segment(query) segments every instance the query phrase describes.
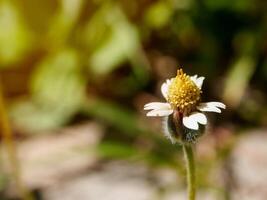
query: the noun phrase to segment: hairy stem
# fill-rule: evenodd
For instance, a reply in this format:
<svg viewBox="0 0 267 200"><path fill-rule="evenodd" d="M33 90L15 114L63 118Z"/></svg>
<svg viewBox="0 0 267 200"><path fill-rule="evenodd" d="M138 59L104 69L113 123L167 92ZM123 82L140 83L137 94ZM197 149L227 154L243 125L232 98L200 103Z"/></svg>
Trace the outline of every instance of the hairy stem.
<svg viewBox="0 0 267 200"><path fill-rule="evenodd" d="M187 144L184 144L183 147L184 154L186 162L187 175L188 193L188 200L195 200L196 192L196 185L195 172L195 168L194 155L192 146Z"/></svg>

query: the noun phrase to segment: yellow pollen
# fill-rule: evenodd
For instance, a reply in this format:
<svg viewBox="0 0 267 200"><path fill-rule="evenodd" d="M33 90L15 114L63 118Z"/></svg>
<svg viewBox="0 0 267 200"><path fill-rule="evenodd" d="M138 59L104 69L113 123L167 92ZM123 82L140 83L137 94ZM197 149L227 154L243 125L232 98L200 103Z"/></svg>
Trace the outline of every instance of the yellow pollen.
<svg viewBox="0 0 267 200"><path fill-rule="evenodd" d="M189 76L184 73L182 69L177 70L177 76L173 79L169 87L168 92L167 98L169 103L171 104L173 108L186 115L195 109L197 104L199 103L202 91L199 89L197 85L193 82Z"/></svg>

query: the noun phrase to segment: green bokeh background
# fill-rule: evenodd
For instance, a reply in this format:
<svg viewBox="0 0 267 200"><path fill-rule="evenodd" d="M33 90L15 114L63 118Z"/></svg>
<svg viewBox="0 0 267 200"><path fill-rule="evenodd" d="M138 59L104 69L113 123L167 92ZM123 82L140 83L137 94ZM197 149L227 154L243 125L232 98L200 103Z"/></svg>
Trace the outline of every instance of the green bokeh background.
<svg viewBox="0 0 267 200"><path fill-rule="evenodd" d="M156 1L148 0L129 1L125 0L90 0L1 0L0 5L0 77L11 121L17 136L34 137L39 134L48 134L53 130L87 121L96 121L106 128L105 135L99 146L99 155L105 159L130 159L144 160L152 166L164 165L177 166L178 147L171 145L160 132L160 121L146 118L142 107L146 102L163 100L160 91L160 84L166 79L175 75L177 69L181 68L190 75L198 74L206 77L203 88L203 101L223 101L227 106L227 110L221 115L212 116L212 127L231 127L231 139L235 140L241 131L251 128L263 127L267 125L267 39L267 2L258 0L160 0ZM221 143L216 160L223 160L230 153L232 144ZM203 174L200 178L200 186L210 187ZM209 169L209 163L215 160L205 160L206 164L199 164L204 171ZM6 190L3 178L2 191ZM139 145L143 143L151 145Z"/></svg>

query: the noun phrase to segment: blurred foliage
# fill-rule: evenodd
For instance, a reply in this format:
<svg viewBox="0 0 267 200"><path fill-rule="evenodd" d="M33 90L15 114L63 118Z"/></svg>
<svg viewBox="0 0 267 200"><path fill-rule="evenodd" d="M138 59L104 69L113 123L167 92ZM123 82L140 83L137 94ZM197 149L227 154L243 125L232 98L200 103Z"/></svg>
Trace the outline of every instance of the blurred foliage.
<svg viewBox="0 0 267 200"><path fill-rule="evenodd" d="M107 134L99 148L101 155L105 157L120 158L134 157L143 151L143 157L153 163L176 162L173 149L178 147L169 145L168 141L163 140L163 135L154 133L160 129L160 122L144 119L143 104L160 97L160 83L174 74L176 69L181 65L188 74L199 74L207 77L204 86L203 100L220 99L226 103L228 108L219 124L233 124L238 127L267 125L267 96L267 45L265 37L267 33L267 2L258 0L217 0L159 0L155 1L147 0L132 1L120 0L94 0L90 1L80 0L1 0L0 5L0 76L7 99L13 125L20 134L47 132L47 130L88 119L99 120L107 129Z"/></svg>
<svg viewBox="0 0 267 200"><path fill-rule="evenodd" d="M0 50L0 62L2 67L7 67L11 64L22 59L22 58L26 53L27 50L29 50L31 42L31 35L19 13L16 9L15 5L14 5L9 1L1 1L0 6L0 25L1 29L0 36L0 41L1 45Z"/></svg>
<svg viewBox="0 0 267 200"><path fill-rule="evenodd" d="M131 56L136 52L139 45L139 41L136 28L128 22L124 14L120 8L115 4L110 4L106 5L104 4L94 15L87 26L87 41L93 51L89 59L89 66L92 71L98 75L105 74L109 73L116 68L124 61ZM103 36L98 34L102 32Z"/></svg>
<svg viewBox="0 0 267 200"><path fill-rule="evenodd" d="M37 66L36 71L33 71L30 91L32 95L32 101L20 102L14 106L11 114L14 119L20 123L20 126L28 127L33 131L57 127L63 124L70 119L71 116L76 113L85 97L85 77L82 76L81 71L77 66L79 66L78 54L75 51L67 49L63 51L49 56L39 64ZM22 119L21 116L25 116Z"/></svg>
<svg viewBox="0 0 267 200"><path fill-rule="evenodd" d="M232 2L227 0L213 1L208 0L198 1L180 0L138 1L130 3L123 1L89 1L77 0L39 1L27 0L23 2L16 0L9 1L3 0L0 4L0 25L2 29L0 36L0 66L4 68L1 73L7 88L16 88L12 97L11 115L17 125L23 129L33 131L54 128L70 122L75 115L81 112L86 99L96 98L122 102L125 106L136 107L131 99L142 98L140 91L148 87L151 94L156 88L151 83L160 82L172 74L164 56L168 56L170 62L183 64L188 72L203 74L208 77L207 84L220 81L215 87L209 89L211 97L223 98L226 103L235 110L244 104L242 99L254 91L257 86L266 83L265 61L266 45L264 38L266 31L266 15L264 11L266 3L260 1L256 3L249 0ZM16 80L10 81L9 67L25 84L16 86ZM128 126L123 124L132 123L130 118L117 126ZM111 118L123 119L115 113ZM263 97L266 88L262 86L261 91ZM94 116L103 111L97 111L90 114ZM246 117L239 113L239 117L246 121ZM128 132L126 127L122 132ZM148 71L152 76L148 77Z"/></svg>

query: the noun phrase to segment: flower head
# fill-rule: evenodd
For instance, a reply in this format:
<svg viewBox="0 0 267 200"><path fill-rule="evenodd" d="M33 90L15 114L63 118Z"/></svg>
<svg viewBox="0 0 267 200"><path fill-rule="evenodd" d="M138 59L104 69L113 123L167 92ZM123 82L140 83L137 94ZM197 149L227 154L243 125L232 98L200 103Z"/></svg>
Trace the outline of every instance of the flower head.
<svg viewBox="0 0 267 200"><path fill-rule="evenodd" d="M170 104L173 109L177 109L180 112L185 114L190 112L195 109L200 100L201 90L190 77L184 73L182 69L181 69L177 71L177 76L170 82L169 87L167 84L167 100Z"/></svg>
<svg viewBox="0 0 267 200"><path fill-rule="evenodd" d="M175 127L170 129L172 130L167 130L168 134L167 134L173 142L179 137L180 132L182 132L182 138L186 141L195 141L195 136L199 134L201 126L205 126L207 123L207 118L202 112L214 112L221 113L221 109L225 109L226 107L223 103L219 102L213 102L201 103L201 96L202 92L201 88L205 77L199 77L196 75L191 77L184 73L182 69L177 70L177 76L171 79L167 79L165 83L163 83L161 87L161 91L167 102L165 103L157 102L153 102L149 103L144 106L144 110L150 110L147 114L147 116L158 116L166 118L164 122L168 128Z"/></svg>

